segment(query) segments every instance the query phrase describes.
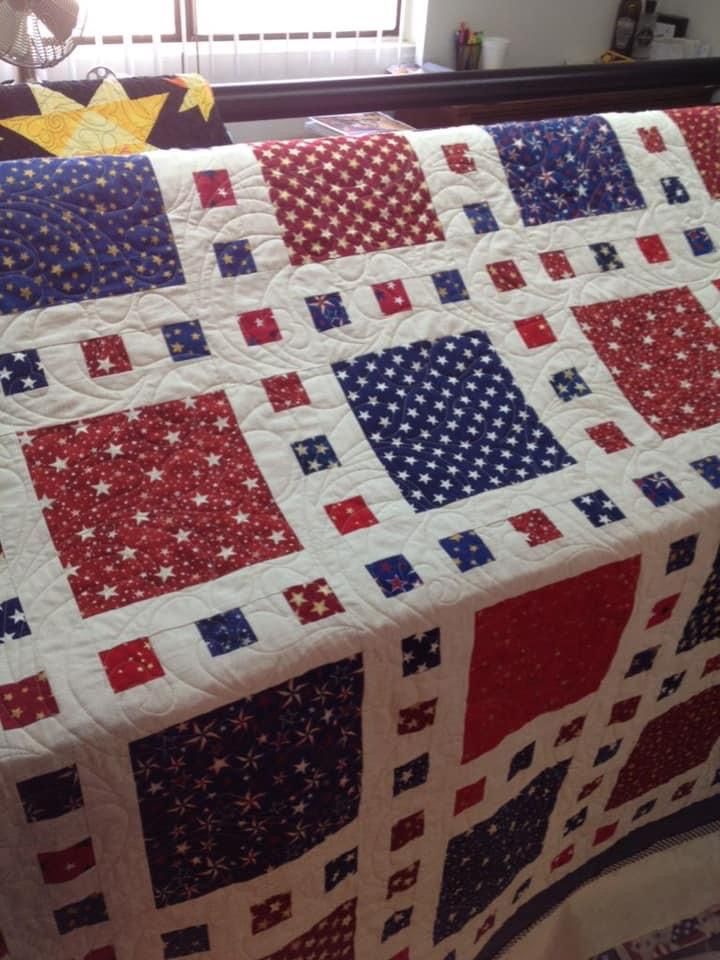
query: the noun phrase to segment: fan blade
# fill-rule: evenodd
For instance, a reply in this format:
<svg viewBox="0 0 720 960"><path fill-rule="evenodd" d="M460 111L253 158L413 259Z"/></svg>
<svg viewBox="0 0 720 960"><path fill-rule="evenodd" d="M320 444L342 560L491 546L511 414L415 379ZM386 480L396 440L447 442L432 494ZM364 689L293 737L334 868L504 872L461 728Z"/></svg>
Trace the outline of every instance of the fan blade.
<svg viewBox="0 0 720 960"><path fill-rule="evenodd" d="M79 5L77 0L31 0L30 7L32 11L45 25L54 38L60 42L67 41L78 22L79 14Z"/></svg>
<svg viewBox="0 0 720 960"><path fill-rule="evenodd" d="M0 57L6 56L12 52L19 51L26 53L30 48L30 42L27 30L27 11L20 11L15 5L0 5Z"/></svg>

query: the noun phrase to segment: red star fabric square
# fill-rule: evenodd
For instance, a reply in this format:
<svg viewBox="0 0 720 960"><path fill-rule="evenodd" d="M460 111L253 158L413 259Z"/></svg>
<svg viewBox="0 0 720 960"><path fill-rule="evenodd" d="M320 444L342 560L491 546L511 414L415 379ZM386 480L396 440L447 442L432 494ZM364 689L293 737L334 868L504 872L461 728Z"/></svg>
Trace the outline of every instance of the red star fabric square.
<svg viewBox="0 0 720 960"><path fill-rule="evenodd" d="M268 308L264 308L256 310L249 311L239 315L239 325L248 346L256 346L278 341L282 339L282 335L275 318L272 310Z"/></svg>
<svg viewBox="0 0 720 960"><path fill-rule="evenodd" d="M582 330L595 349L629 402L661 437L668 438L717 423L720 419L720 393L717 376L720 366L720 331L688 288L678 288L590 306L572 308Z"/></svg>
<svg viewBox="0 0 720 960"><path fill-rule="evenodd" d="M540 253L540 259L547 274L554 281L558 281L570 279L576 276L568 258L564 252L560 251Z"/></svg>
<svg viewBox="0 0 720 960"><path fill-rule="evenodd" d="M244 438L225 393L221 391L31 431L23 450L35 490L44 506L45 521L83 618L202 583L242 568L297 551L301 546L276 504Z"/></svg>
<svg viewBox="0 0 720 960"><path fill-rule="evenodd" d="M113 691L118 693L165 675L164 671L147 637L141 637L100 652L99 656Z"/></svg>
<svg viewBox="0 0 720 960"><path fill-rule="evenodd" d="M269 955L264 955L263 960L355 960L356 909L357 899L352 899L344 903L294 940Z"/></svg>
<svg viewBox="0 0 720 960"><path fill-rule="evenodd" d="M132 367L123 339L118 335L108 335L81 342L81 347L90 377L96 378L112 374L130 371Z"/></svg>
<svg viewBox="0 0 720 960"><path fill-rule="evenodd" d="M481 779L475 782L457 790L455 796L454 815L457 815L467 809L479 803L484 799L485 791L486 778L482 777Z"/></svg>
<svg viewBox="0 0 720 960"><path fill-rule="evenodd" d="M609 839L617 832L618 822L613 822L615 823L604 825L596 830L593 842L594 846L605 842Z"/></svg>
<svg viewBox="0 0 720 960"><path fill-rule="evenodd" d="M262 379L262 383L271 406L275 412L281 412L299 406L311 404L307 393L297 372L284 373Z"/></svg>
<svg viewBox="0 0 720 960"><path fill-rule="evenodd" d="M424 814L422 810L412 815L403 818L397 821L391 828L391 842L390 849L393 851L399 849L408 843L424 834Z"/></svg>
<svg viewBox="0 0 720 960"><path fill-rule="evenodd" d="M419 161L410 143L402 136L390 133L352 138L337 137L256 144L253 148L262 170L293 265L427 243L445 239Z"/></svg>
<svg viewBox="0 0 720 960"><path fill-rule="evenodd" d="M344 535L360 529L378 524L377 519L366 503L362 496L356 496L331 504L325 505L326 512L339 532Z"/></svg>
<svg viewBox="0 0 720 960"><path fill-rule="evenodd" d="M526 286L526 283L515 262L511 260L497 262L487 265L487 270L497 290L503 292L511 291Z"/></svg>
<svg viewBox="0 0 720 960"><path fill-rule="evenodd" d="M574 855L574 845L571 844L558 854L551 862L551 869L554 870L559 868L565 865L571 861Z"/></svg>
<svg viewBox="0 0 720 960"><path fill-rule="evenodd" d="M194 172L193 176L200 201L203 208L211 208L225 206L233 206L237 203L227 169Z"/></svg>
<svg viewBox="0 0 720 960"><path fill-rule="evenodd" d="M508 519L511 524L519 533L525 534L528 545L532 547L546 543L562 537L562 533L543 511L539 509L533 509Z"/></svg>
<svg viewBox="0 0 720 960"><path fill-rule="evenodd" d="M495 915L491 913L486 919L478 930L475 939L475 943L488 932L492 929L495 923Z"/></svg>
<svg viewBox="0 0 720 960"><path fill-rule="evenodd" d="M720 169L717 162L718 144L720 137L720 120L715 106L701 107L668 110L667 113L680 129L691 154L710 196L716 199L720 198Z"/></svg>
<svg viewBox="0 0 720 960"><path fill-rule="evenodd" d="M47 852L38 854L38 859L44 882L48 884L64 883L73 879L95 866L95 860L92 841L90 837L59 851Z"/></svg>
<svg viewBox="0 0 720 960"><path fill-rule="evenodd" d="M84 960L116 960L116 954L112 946L106 946L92 950L84 956Z"/></svg>
<svg viewBox="0 0 720 960"><path fill-rule="evenodd" d="M375 284L372 287L381 310L384 315L391 315L412 309L412 305L402 280L395 280L387 282Z"/></svg>
<svg viewBox="0 0 720 960"><path fill-rule="evenodd" d="M388 879L388 887L386 899L391 899L393 895L410 889L416 884L420 865L420 861L415 861L412 865L396 872Z"/></svg>
<svg viewBox="0 0 720 960"><path fill-rule="evenodd" d="M653 153L665 152L666 146L662 134L656 126L648 128L639 128L638 131L643 145L648 152Z"/></svg>
<svg viewBox="0 0 720 960"><path fill-rule="evenodd" d="M420 731L434 724L436 714L437 698L430 700L418 703L410 707L404 708L399 711L399 715L397 731L400 735L408 734Z"/></svg>
<svg viewBox="0 0 720 960"><path fill-rule="evenodd" d="M579 736L583 729L586 717L582 716L576 718L569 723L562 726L559 732L555 742L556 747L560 745L571 741Z"/></svg>
<svg viewBox="0 0 720 960"><path fill-rule="evenodd" d="M442 145L442 150L448 167L451 171L462 174L468 173L476 169L476 165L469 152L469 146L465 143L450 144Z"/></svg>
<svg viewBox="0 0 720 960"><path fill-rule="evenodd" d="M680 595L677 594L660 600L656 602L652 610L650 618L646 624L646 628L651 628L665 621L671 617Z"/></svg>
<svg viewBox="0 0 720 960"><path fill-rule="evenodd" d="M647 262L652 264L666 262L670 260L670 256L664 243L659 235L655 234L637 238L636 241L639 248Z"/></svg>
<svg viewBox="0 0 720 960"><path fill-rule="evenodd" d="M632 442L627 438L619 426L614 421L609 421L586 428L586 432L595 443L608 454L616 452L633 446Z"/></svg>
<svg viewBox="0 0 720 960"><path fill-rule="evenodd" d="M251 905L250 909L252 918L252 934L255 935L273 927L292 916L291 899L291 893L286 893L272 896L262 903Z"/></svg>
<svg viewBox="0 0 720 960"><path fill-rule="evenodd" d="M692 780L684 783L675 790L671 798L672 801L676 801L689 795L692 791L696 781Z"/></svg>
<svg viewBox="0 0 720 960"><path fill-rule="evenodd" d="M636 713L641 700L641 696L636 696L622 701L616 702L612 708L610 717L608 724L612 724L626 722L632 719Z"/></svg>
<svg viewBox="0 0 720 960"><path fill-rule="evenodd" d="M292 586L282 593L302 624L306 624L329 617L344 610L344 608L324 578L320 578L308 584Z"/></svg>
<svg viewBox="0 0 720 960"><path fill-rule="evenodd" d="M720 671L720 654L715 656L708 659L705 664L703 671L702 676L705 676L714 672Z"/></svg>
<svg viewBox="0 0 720 960"><path fill-rule="evenodd" d="M532 317L521 320L515 322L515 325L526 346L530 348L536 348L556 341L556 337L551 327L543 315L537 315Z"/></svg>
<svg viewBox="0 0 720 960"><path fill-rule="evenodd" d="M577 798L579 802L585 799L598 789L604 778L603 774L592 781L584 785L580 791Z"/></svg>
<svg viewBox="0 0 720 960"><path fill-rule="evenodd" d="M21 728L42 719L57 714L59 710L45 674L42 672L16 682L0 685L0 724L4 730Z"/></svg>

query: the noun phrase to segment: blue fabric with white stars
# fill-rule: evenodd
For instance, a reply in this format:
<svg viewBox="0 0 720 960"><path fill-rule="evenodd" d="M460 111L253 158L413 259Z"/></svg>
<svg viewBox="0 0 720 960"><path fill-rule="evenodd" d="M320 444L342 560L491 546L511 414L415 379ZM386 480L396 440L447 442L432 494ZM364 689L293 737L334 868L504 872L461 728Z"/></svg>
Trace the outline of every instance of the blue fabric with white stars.
<svg viewBox="0 0 720 960"><path fill-rule="evenodd" d="M667 677L663 679L657 699L660 700L673 695L680 687L687 671L683 671Z"/></svg>
<svg viewBox="0 0 720 960"><path fill-rule="evenodd" d="M257 637L241 610L237 607L225 612L197 621L196 625L210 653L214 657L257 643Z"/></svg>
<svg viewBox="0 0 720 960"><path fill-rule="evenodd" d="M720 456L715 455L711 455L699 460L691 462L690 466L698 472L708 484L715 489L720 489Z"/></svg>
<svg viewBox="0 0 720 960"><path fill-rule="evenodd" d="M685 236L692 252L696 256L702 256L714 252L717 248L705 227L699 227L685 231Z"/></svg>
<svg viewBox="0 0 720 960"><path fill-rule="evenodd" d="M601 746L598 750L593 765L596 766L606 763L616 755L622 743L622 739L620 739L610 744Z"/></svg>
<svg viewBox="0 0 720 960"><path fill-rule="evenodd" d="M308 475L322 470L342 466L328 439L324 434L299 441L295 441L291 444L293 451L304 474Z"/></svg>
<svg viewBox="0 0 720 960"><path fill-rule="evenodd" d="M366 565L366 568L378 586L386 597L390 598L412 590L421 585L422 581L408 560L402 555L395 555L371 563Z"/></svg>
<svg viewBox="0 0 720 960"><path fill-rule="evenodd" d="M666 575L689 566L694 562L699 534L693 534L673 542L670 546L666 569Z"/></svg>
<svg viewBox="0 0 720 960"><path fill-rule="evenodd" d="M660 471L651 474L634 481L646 498L656 507L660 507L684 498L684 496L670 478Z"/></svg>
<svg viewBox="0 0 720 960"><path fill-rule="evenodd" d="M592 392L575 367L571 367L557 372L550 377L550 382L557 396L565 402L569 402L576 398L587 396Z"/></svg>
<svg viewBox="0 0 720 960"><path fill-rule="evenodd" d="M636 183L617 137L603 117L596 116L566 118L527 123L505 123L486 128L493 137L508 179L509 186L520 209L525 225L529 226L645 208L645 201Z"/></svg>
<svg viewBox="0 0 720 960"><path fill-rule="evenodd" d="M208 928L205 924L175 930L160 934L163 942L163 960L176 960L197 953L209 951L210 947Z"/></svg>
<svg viewBox="0 0 720 960"><path fill-rule="evenodd" d="M468 204L464 205L463 209L471 224L474 232L479 235L499 231L499 226L488 202L483 201L478 203Z"/></svg>
<svg viewBox="0 0 720 960"><path fill-rule="evenodd" d="M440 545L451 558L460 572L465 572L494 560L494 556L482 539L473 529L462 532L439 540Z"/></svg>
<svg viewBox="0 0 720 960"><path fill-rule="evenodd" d="M704 584L701 594L686 623L676 649L676 653L686 652L693 649L700 644L715 641L720 634L720 548L714 559L712 568Z"/></svg>
<svg viewBox="0 0 720 960"><path fill-rule="evenodd" d="M90 926L108 921L108 915L105 901L102 893L94 893L78 901L66 904L59 909L53 910L54 917L58 932L62 935L69 933L81 927Z"/></svg>
<svg viewBox="0 0 720 960"><path fill-rule="evenodd" d="M326 892L333 889L346 878L357 873L358 867L358 848L355 847L329 862L325 866L325 888Z"/></svg>
<svg viewBox="0 0 720 960"><path fill-rule="evenodd" d="M688 192L682 181L676 176L661 178L661 185L665 194L668 203L672 205L689 203L690 197Z"/></svg>
<svg viewBox="0 0 720 960"><path fill-rule="evenodd" d="M467 300L469 300L469 295L462 277L459 270L440 271L432 274L432 279L437 293L441 303L445 304Z"/></svg>
<svg viewBox="0 0 720 960"><path fill-rule="evenodd" d="M439 628L433 628L426 631L403 638L401 642L402 654L402 666L403 676L408 676L429 670L439 666L441 659L441 637Z"/></svg>
<svg viewBox="0 0 720 960"><path fill-rule="evenodd" d="M523 770L527 769L532 765L535 749L535 743L533 742L516 753L512 758L509 767L507 779L509 781L513 779L517 774Z"/></svg>
<svg viewBox="0 0 720 960"><path fill-rule="evenodd" d="M381 937L381 942L385 941L410 925L414 907L409 907L397 911L385 921Z"/></svg>
<svg viewBox="0 0 720 960"><path fill-rule="evenodd" d="M73 765L65 767L18 782L17 789L27 822L51 820L83 807L84 803L77 767Z"/></svg>
<svg viewBox="0 0 720 960"><path fill-rule="evenodd" d="M227 278L257 273L257 267L247 238L233 241L225 242L215 242L213 246L219 270L222 277Z"/></svg>
<svg viewBox="0 0 720 960"><path fill-rule="evenodd" d="M597 264L603 272L608 272L625 268L624 264L618 253L617 248L611 243L605 242L592 244L588 245L594 256Z"/></svg>
<svg viewBox="0 0 720 960"><path fill-rule="evenodd" d="M637 652L633 657L624 678L629 678L643 672L648 672L653 666L660 647L653 647Z"/></svg>
<svg viewBox="0 0 720 960"><path fill-rule="evenodd" d="M0 315L66 303L73 303L185 283L183 272L155 173L147 156L97 156L78 158L39 158L0 164L0 193L3 199L0 211Z"/></svg>
<svg viewBox="0 0 720 960"><path fill-rule="evenodd" d="M513 903L516 903L529 888L532 882L532 878L527 878L518 888L515 893L513 897Z"/></svg>
<svg viewBox="0 0 720 960"><path fill-rule="evenodd" d="M426 753L394 769L393 780L393 795L396 796L401 793L419 786L425 783L427 779L429 771L429 754Z"/></svg>
<svg viewBox="0 0 720 960"><path fill-rule="evenodd" d="M584 807L577 813L568 819L565 824L563 831L563 836L565 836L579 828L584 824L587 818L588 808Z"/></svg>
<svg viewBox="0 0 720 960"><path fill-rule="evenodd" d="M650 813L655 806L657 801L653 799L642 804L636 811L632 819L635 820L639 819L645 816Z"/></svg>
<svg viewBox="0 0 720 960"><path fill-rule="evenodd" d="M335 292L329 294L306 297L305 301L316 329L321 332L325 332L331 329L351 323L340 293Z"/></svg>
<svg viewBox="0 0 720 960"><path fill-rule="evenodd" d="M0 355L0 385L6 396L30 391L49 386L37 350L33 349L24 350Z"/></svg>
<svg viewBox="0 0 720 960"><path fill-rule="evenodd" d="M563 469L575 463L530 406L484 332L474 331L433 341L421 341L333 364L333 370L367 439L397 487L416 512L422 512L481 493Z"/></svg>
<svg viewBox="0 0 720 960"><path fill-rule="evenodd" d="M170 357L177 362L201 358L211 355L201 326L198 320L162 325L162 330Z"/></svg>
<svg viewBox="0 0 720 960"><path fill-rule="evenodd" d="M29 626L19 598L15 597L0 603L0 644L25 637L30 635L31 631Z"/></svg>
<svg viewBox="0 0 720 960"><path fill-rule="evenodd" d="M575 505L596 528L624 519L625 515L620 509L607 495L601 488L595 491L573 498L572 501Z"/></svg>

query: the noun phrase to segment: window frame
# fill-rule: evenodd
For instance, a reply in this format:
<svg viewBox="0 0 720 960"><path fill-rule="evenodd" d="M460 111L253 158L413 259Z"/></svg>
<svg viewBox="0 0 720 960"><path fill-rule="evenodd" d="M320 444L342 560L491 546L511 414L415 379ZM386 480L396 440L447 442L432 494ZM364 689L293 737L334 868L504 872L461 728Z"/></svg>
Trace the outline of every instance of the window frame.
<svg viewBox="0 0 720 960"><path fill-rule="evenodd" d="M183 41L182 32L181 11L180 6L181 0L173 0L173 16L175 27L174 32L167 34L161 34L159 39L162 43L179 42ZM126 38L122 35L113 34L111 35L99 35L83 36L78 40L78 44L90 45L100 42L104 44L122 44ZM152 43L155 38L150 34L133 34L130 39L134 43Z"/></svg>

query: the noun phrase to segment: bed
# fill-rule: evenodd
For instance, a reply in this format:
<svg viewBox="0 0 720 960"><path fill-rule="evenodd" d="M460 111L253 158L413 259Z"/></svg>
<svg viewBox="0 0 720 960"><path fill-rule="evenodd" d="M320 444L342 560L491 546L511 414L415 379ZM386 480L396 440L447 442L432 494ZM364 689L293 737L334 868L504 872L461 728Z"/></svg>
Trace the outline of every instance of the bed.
<svg viewBox="0 0 720 960"><path fill-rule="evenodd" d="M720 330L719 109L708 105L715 73L706 65L684 65L686 106L429 129L399 134L10 160L0 165L1 596L0 723L2 808L0 954L15 960L493 960L642 960L709 949L720 934ZM245 98L216 90L224 120L247 120L270 93L258 84ZM408 77L389 97L428 97L427 78ZM267 112L298 109L297 88L289 84ZM377 83L354 81L358 110ZM444 103L468 102L451 78Z"/></svg>

